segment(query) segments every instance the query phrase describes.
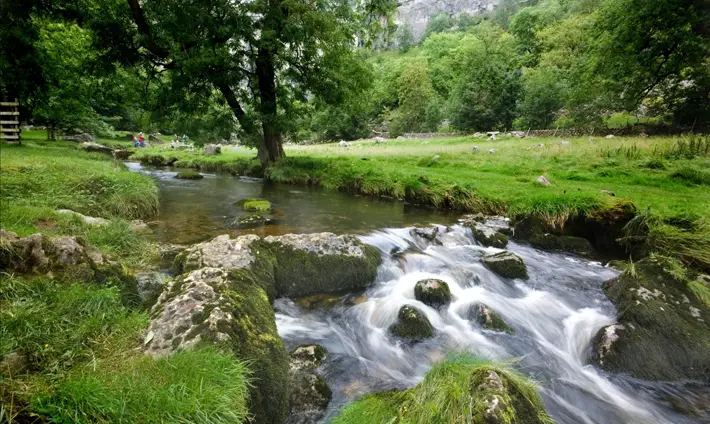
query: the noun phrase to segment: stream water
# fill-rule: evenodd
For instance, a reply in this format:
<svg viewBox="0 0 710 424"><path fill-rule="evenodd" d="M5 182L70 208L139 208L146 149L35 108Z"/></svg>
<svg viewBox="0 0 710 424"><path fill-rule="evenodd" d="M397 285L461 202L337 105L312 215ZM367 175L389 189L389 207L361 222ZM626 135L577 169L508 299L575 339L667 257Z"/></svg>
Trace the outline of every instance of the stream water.
<svg viewBox="0 0 710 424"><path fill-rule="evenodd" d="M508 248L524 259L531 279L525 282L504 280L481 265L480 257L498 249L479 247L468 229L453 224L454 216L390 201L350 196L336 192L263 184L257 181L244 181L229 175L208 175L202 181L177 181L172 170L152 170L130 163L131 170L148 173L158 180L161 192L160 224L154 226L161 242L193 243L230 230L228 222L239 211L233 202L246 197L266 198L276 206L277 224L256 230L258 234L324 231L358 233L363 241L380 249L383 257L376 283L364 293L318 296L305 299L278 299L275 303L277 326L288 349L304 343L317 343L328 349L329 355L324 366L324 376L334 393L324 423L346 403L370 392L411 387L420 382L432 365L453 351L466 351L495 361L511 361L516 369L539 382L546 409L558 423L644 423L680 424L710 422L708 415L688 415L694 404L710 403L710 388L696 384L649 382L607 373L588 365L591 339L600 328L615 321L615 309L601 290L601 284L618 273L595 262L560 254L547 253L512 242ZM402 343L386 333L403 304L412 304L424 311L438 333L433 339L415 344ZM449 283L455 301L440 311L414 300L414 284L423 278L438 278ZM479 302L496 311L515 330L512 335L485 330L468 318L469 308ZM426 244L410 235L408 226L440 223L441 245ZM404 249L417 244L421 250L403 255L390 256L394 248Z"/></svg>

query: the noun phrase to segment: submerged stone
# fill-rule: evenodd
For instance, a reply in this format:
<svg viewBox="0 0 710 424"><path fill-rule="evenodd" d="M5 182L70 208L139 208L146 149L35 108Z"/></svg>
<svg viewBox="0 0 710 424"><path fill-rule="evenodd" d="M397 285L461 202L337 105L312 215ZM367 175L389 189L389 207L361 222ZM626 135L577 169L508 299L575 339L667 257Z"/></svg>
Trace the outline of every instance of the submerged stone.
<svg viewBox="0 0 710 424"><path fill-rule="evenodd" d="M415 298L425 304L432 307L437 308L448 304L451 302L452 296L448 284L442 280L434 279L425 279L417 282L414 289Z"/></svg>
<svg viewBox="0 0 710 424"><path fill-rule="evenodd" d="M271 223L274 221L270 218L268 218L258 214L249 215L243 216L236 218L233 222L233 226L240 229L247 229L260 227Z"/></svg>
<svg viewBox="0 0 710 424"><path fill-rule="evenodd" d="M708 348L710 344L710 309L688 288L689 281L673 275L667 271L663 261L659 259L647 258L636 263L625 272L604 284L603 289L618 311L618 323L601 329L593 340L593 361L608 371L628 373L635 377L650 380L678 380L687 379L710 382L710 357Z"/></svg>
<svg viewBox="0 0 710 424"><path fill-rule="evenodd" d="M527 269L522 259L518 256L511 252L505 251L498 253L484 256L482 260L483 263L487 268L501 276L512 279L517 278L524 279L528 279Z"/></svg>
<svg viewBox="0 0 710 424"><path fill-rule="evenodd" d="M410 234L414 237L418 237L430 241L435 241L437 236L439 233L439 227L431 227L429 228L414 228L410 230Z"/></svg>
<svg viewBox="0 0 710 424"><path fill-rule="evenodd" d="M318 368L327 355L327 350L318 345L302 345L293 350L290 355L290 402L289 415L286 420L286 424L309 424L319 422L325 415L325 411L332 397L332 392L325 380L319 375Z"/></svg>
<svg viewBox="0 0 710 424"><path fill-rule="evenodd" d="M419 341L430 338L434 336L434 329L426 316L422 311L415 307L410 305L405 305L400 308L396 322L389 327L389 332L395 336L410 341Z"/></svg>
<svg viewBox="0 0 710 424"><path fill-rule="evenodd" d="M477 303L472 305L469 312L470 319L474 320L484 328L488 330L509 333L513 333L513 331L501 317L494 311L485 305L483 304Z"/></svg>

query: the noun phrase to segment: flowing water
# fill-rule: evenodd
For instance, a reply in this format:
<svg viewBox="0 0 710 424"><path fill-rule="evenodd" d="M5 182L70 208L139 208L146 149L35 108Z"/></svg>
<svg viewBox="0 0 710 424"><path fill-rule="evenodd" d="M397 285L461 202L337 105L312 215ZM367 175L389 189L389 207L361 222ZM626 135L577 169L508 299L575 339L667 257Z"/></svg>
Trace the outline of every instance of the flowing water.
<svg viewBox="0 0 710 424"><path fill-rule="evenodd" d="M289 350L303 343L317 343L327 348L330 354L323 368L324 376L334 393L324 423L346 403L370 392L411 387L421 381L432 365L454 351L466 351L495 361L510 361L516 369L538 381L547 411L560 423L661 423L676 424L710 422L708 415L688 416L694 405L710 404L710 388L698 384L646 382L621 375L608 374L588 365L591 339L601 327L615 322L615 309L601 290L601 284L619 273L598 263L561 254L546 253L514 242L507 247L524 259L531 279L525 282L502 279L482 266L479 258L498 249L479 247L468 229L457 225L440 227L440 245L425 242L410 235L408 225L438 222L450 225L452 216L399 203L289 186L270 186L225 175L213 175L199 181L176 181L171 170L149 170L134 164L130 167L157 177L161 190L161 221L158 236L162 241L187 243L202 240L227 231L230 217L238 213L234 201L247 197L264 197L277 206L279 224L256 232L272 234L321 231L360 233L363 241L380 249L383 257L376 283L364 293L318 296L305 299L278 299L275 303L277 326ZM402 343L386 333L403 304L411 304L423 310L438 333L433 339L414 344ZM438 311L413 299L415 282L427 278L438 278L449 283L454 302ZM469 308L479 302L494 310L514 329L513 335L488 331L469 318ZM407 254L390 255L394 250L405 251L415 245Z"/></svg>

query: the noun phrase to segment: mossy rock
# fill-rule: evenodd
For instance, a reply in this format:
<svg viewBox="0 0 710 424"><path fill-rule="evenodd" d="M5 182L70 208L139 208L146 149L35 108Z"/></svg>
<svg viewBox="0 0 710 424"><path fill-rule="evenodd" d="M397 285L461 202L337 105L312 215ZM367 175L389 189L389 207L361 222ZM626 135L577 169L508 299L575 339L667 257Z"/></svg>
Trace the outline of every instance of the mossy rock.
<svg viewBox="0 0 710 424"><path fill-rule="evenodd" d="M273 222L271 219L258 214L253 214L236 218L233 222L233 226L239 229L244 229L257 228L269 224Z"/></svg>
<svg viewBox="0 0 710 424"><path fill-rule="evenodd" d="M203 178L205 177L198 172L193 170L182 170L176 174L174 178L178 179L191 180L198 180Z"/></svg>
<svg viewBox="0 0 710 424"><path fill-rule="evenodd" d="M509 237L495 229L480 223L476 223L471 229L475 239L482 245L487 247L504 248L507 246Z"/></svg>
<svg viewBox="0 0 710 424"><path fill-rule="evenodd" d="M168 157L157 155L149 155L147 156L140 156L139 160L141 164L151 166L157 167L172 166L178 159L174 157Z"/></svg>
<svg viewBox="0 0 710 424"><path fill-rule="evenodd" d="M318 368L327 355L327 350L318 345L301 345L292 351L290 355L290 381L291 389L290 400L289 423L312 423L317 422L325 416L325 411L332 397L332 390L318 372Z"/></svg>
<svg viewBox="0 0 710 424"><path fill-rule="evenodd" d="M483 257L482 262L490 270L503 277L513 279L517 278L522 279L528 279L527 269L522 259L511 252L506 251L488 255Z"/></svg>
<svg viewBox="0 0 710 424"><path fill-rule="evenodd" d="M269 211L273 208L271 204L268 200L258 199L244 199L237 202L237 205L242 207L244 211L257 212L265 212Z"/></svg>
<svg viewBox="0 0 710 424"><path fill-rule="evenodd" d="M267 237L263 240L275 258L275 274L276 290L279 296L300 297L318 293L338 292L366 288L374 282L381 259L380 251L374 247L363 243L353 236L339 236L329 233L293 235L274 237Z"/></svg>
<svg viewBox="0 0 710 424"><path fill-rule="evenodd" d="M542 250L567 252L583 256L590 256L594 251L592 244L585 238L570 236L559 236L547 233L543 234L534 234L530 239L531 245Z"/></svg>
<svg viewBox="0 0 710 424"><path fill-rule="evenodd" d="M550 424L554 422L546 412L535 385L525 377L504 366L493 364L471 356L459 354L449 356L446 361L434 366L420 384L413 388L401 392L391 391L367 395L357 401L346 406L331 424L353 424L366 423L370 424L405 423L458 423L481 424Z"/></svg>
<svg viewBox="0 0 710 424"><path fill-rule="evenodd" d="M417 282L414 289L415 298L425 304L432 307L437 308L447 305L451 302L452 297L450 289L447 283L441 280L435 279L426 279Z"/></svg>
<svg viewBox="0 0 710 424"><path fill-rule="evenodd" d="M472 305L469 311L469 315L470 319L474 320L482 327L488 330L512 334L513 332L512 328L500 317L500 315L485 305L483 304L477 303Z"/></svg>
<svg viewBox="0 0 710 424"><path fill-rule="evenodd" d="M435 333L434 327L433 327L424 313L416 307L409 305L405 305L400 308L398 314L397 321L389 327L389 332L395 336L410 341L419 341L433 337Z"/></svg>
<svg viewBox="0 0 710 424"><path fill-rule="evenodd" d="M688 379L710 382L710 326L710 309L688 288L691 282L670 273L668 263L664 260L650 257L628 266L627 270L618 277L605 283L602 288L618 310L618 324L601 329L593 341L593 361L607 371L628 373L638 378L649 380L677 380Z"/></svg>

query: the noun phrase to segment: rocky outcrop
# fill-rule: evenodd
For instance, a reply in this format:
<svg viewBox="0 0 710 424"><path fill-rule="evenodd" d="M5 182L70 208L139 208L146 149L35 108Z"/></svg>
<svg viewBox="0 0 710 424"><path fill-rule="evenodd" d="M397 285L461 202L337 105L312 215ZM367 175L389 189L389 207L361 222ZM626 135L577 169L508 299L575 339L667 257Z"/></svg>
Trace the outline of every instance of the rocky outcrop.
<svg viewBox="0 0 710 424"><path fill-rule="evenodd" d="M49 274L56 280L73 282L82 281L89 283L102 285L106 282L120 289L124 303L134 305L139 304L139 299L136 280L124 272L120 264L110 261L102 255L100 251L87 244L82 237L69 236L49 237L38 233L22 238L15 233L0 229L0 271L22 274Z"/></svg>
<svg viewBox="0 0 710 424"><path fill-rule="evenodd" d="M350 235L337 235L330 233L316 233L314 234L294 234L267 237L263 240L275 260L275 278L276 290L279 296L296 297L316 293L330 292L365 288L374 282L381 259L380 252L375 247L364 244L357 237Z"/></svg>
<svg viewBox="0 0 710 424"><path fill-rule="evenodd" d="M281 339L278 335L272 308L266 292L257 282L262 277L250 267L250 261L229 260L221 262L228 266L220 268L206 266L189 272L168 283L152 310L152 320L147 331L145 341L147 354L158 357L168 355L177 350L191 348L202 343L215 343L229 348L239 359L250 361L250 368L253 373L253 385L250 391L250 410L255 423L280 424L285 418L288 406L288 358Z"/></svg>
<svg viewBox="0 0 710 424"><path fill-rule="evenodd" d="M80 134L72 135L68 136L64 136L63 139L67 141L84 142L95 142L96 138L92 135L87 133L82 133Z"/></svg>
<svg viewBox="0 0 710 424"><path fill-rule="evenodd" d="M438 308L450 304L452 297L449 286L446 282L436 279L425 279L417 282L414 289L415 298L425 304L434 308Z"/></svg>
<svg viewBox="0 0 710 424"><path fill-rule="evenodd" d="M158 272L145 271L136 273L137 289L138 295L142 304L149 308L153 306L162 292L164 285L167 281L167 277L165 274Z"/></svg>
<svg viewBox="0 0 710 424"><path fill-rule="evenodd" d="M289 415L285 424L313 424L319 422L325 415L325 411L332 397L332 393L328 385L319 374L318 370L322 362L327 357L327 351L319 345L303 345L294 349L290 355L290 402Z"/></svg>
<svg viewBox="0 0 710 424"><path fill-rule="evenodd" d="M647 258L634 264L632 268L604 284L603 289L618 311L618 323L602 328L593 340L593 361L607 371L628 373L636 377L649 380L672 380L689 379L710 382L710 356L707 351L710 344L710 310L688 287L689 281L669 272L667 263L659 259Z"/></svg>
<svg viewBox="0 0 710 424"><path fill-rule="evenodd" d="M483 304L477 303L472 305L469 311L469 315L470 319L475 321L482 327L488 330L508 333L512 333L513 331L503 319L494 311L485 305Z"/></svg>
<svg viewBox="0 0 710 424"><path fill-rule="evenodd" d="M498 4L498 0L403 0L398 3L397 18L398 25L406 23L411 26L413 35L416 40L420 40L423 36L429 20L438 14L443 13L449 16L457 16L463 13L474 15L480 14L493 9Z"/></svg>
<svg viewBox="0 0 710 424"><path fill-rule="evenodd" d="M410 305L403 305L398 312L397 320L389 328L389 332L395 336L410 341L419 341L433 337L435 332L433 327L424 313L419 309Z"/></svg>
<svg viewBox="0 0 710 424"><path fill-rule="evenodd" d="M211 144L209 144L204 146L204 154L207 155L217 155L221 154L221 145Z"/></svg>
<svg viewBox="0 0 710 424"><path fill-rule="evenodd" d="M526 266L520 257L511 252L505 251L484 256L482 260L483 264L490 270L503 277L513 279L517 278L522 279L527 279L528 277Z"/></svg>
<svg viewBox="0 0 710 424"><path fill-rule="evenodd" d="M594 252L594 248L588 240L584 238L571 236L559 236L547 233L537 233L530 238L530 244L535 247L543 250L567 252L583 256L589 256Z"/></svg>

